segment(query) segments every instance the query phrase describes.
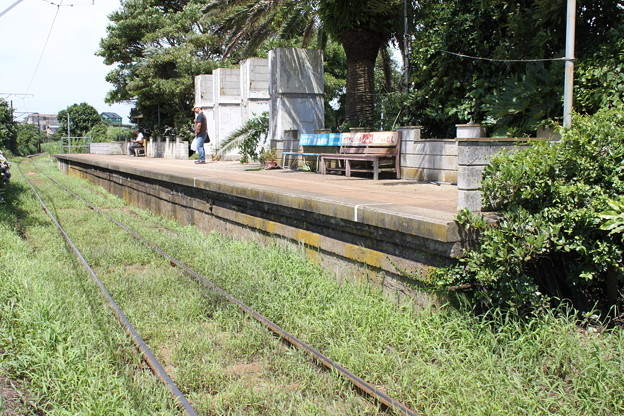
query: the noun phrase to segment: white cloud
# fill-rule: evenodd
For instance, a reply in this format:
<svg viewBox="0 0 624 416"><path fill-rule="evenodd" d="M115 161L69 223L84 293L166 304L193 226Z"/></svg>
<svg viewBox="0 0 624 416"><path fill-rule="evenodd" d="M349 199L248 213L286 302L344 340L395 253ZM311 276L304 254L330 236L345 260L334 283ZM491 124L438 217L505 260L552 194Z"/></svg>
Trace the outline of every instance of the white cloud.
<svg viewBox="0 0 624 416"><path fill-rule="evenodd" d="M105 76L113 68L105 66L101 57L95 56L101 38L105 36L109 14L120 8L120 0L24 0L0 18L0 97L12 101L17 115L28 112L55 113L75 103L87 102L100 112L113 111L124 117L124 122L129 122L128 117L132 105L124 104L107 105L104 101L106 93L113 87L105 81ZM10 7L17 0L0 0L0 13ZM18 95L30 93L34 96Z"/></svg>

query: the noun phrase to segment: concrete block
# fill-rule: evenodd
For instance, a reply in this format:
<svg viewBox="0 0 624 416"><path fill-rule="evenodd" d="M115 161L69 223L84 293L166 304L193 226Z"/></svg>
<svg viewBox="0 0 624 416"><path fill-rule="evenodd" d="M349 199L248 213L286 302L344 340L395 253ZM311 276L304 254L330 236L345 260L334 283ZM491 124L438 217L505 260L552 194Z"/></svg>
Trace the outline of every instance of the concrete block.
<svg viewBox="0 0 624 416"><path fill-rule="evenodd" d="M485 127L478 124L457 124L456 127L456 138L483 138L487 137L487 133Z"/></svg>
<svg viewBox="0 0 624 416"><path fill-rule="evenodd" d="M453 184L457 183L457 171L442 170L434 169L421 169L401 166L401 178L405 180L416 180L426 182L443 182Z"/></svg>
<svg viewBox="0 0 624 416"><path fill-rule="evenodd" d="M458 188L458 203L457 208L458 210L467 209L473 212L480 212L482 205L482 196L480 191L473 191L459 190Z"/></svg>
<svg viewBox="0 0 624 416"><path fill-rule="evenodd" d="M481 187L482 181L482 176L485 166L459 166L457 172L457 183L458 189L465 190L477 190Z"/></svg>
<svg viewBox="0 0 624 416"><path fill-rule="evenodd" d="M421 134L422 126L401 126L396 129L401 133L401 140L405 142L409 142L421 140Z"/></svg>
<svg viewBox="0 0 624 416"><path fill-rule="evenodd" d="M401 155L401 166L425 169L457 170L457 156L442 156L425 154L415 155L403 154L405 155Z"/></svg>
<svg viewBox="0 0 624 416"><path fill-rule="evenodd" d="M299 49L291 48L278 48L269 52L269 63L272 80L270 90L273 88L276 94L324 94L324 83L323 56L320 50Z"/></svg>
<svg viewBox="0 0 624 416"><path fill-rule="evenodd" d="M486 165L489 163L493 156L502 151L511 151L518 147L515 142L473 142L459 142L458 153L458 161L459 165Z"/></svg>
<svg viewBox="0 0 624 416"><path fill-rule="evenodd" d="M214 105L213 75L205 74L200 75L196 75L194 80L195 84L195 104L203 108Z"/></svg>
<svg viewBox="0 0 624 416"><path fill-rule="evenodd" d="M106 154L111 155L115 154L120 155L127 154L127 142L110 142L108 143L91 143L89 150L89 153L94 154Z"/></svg>

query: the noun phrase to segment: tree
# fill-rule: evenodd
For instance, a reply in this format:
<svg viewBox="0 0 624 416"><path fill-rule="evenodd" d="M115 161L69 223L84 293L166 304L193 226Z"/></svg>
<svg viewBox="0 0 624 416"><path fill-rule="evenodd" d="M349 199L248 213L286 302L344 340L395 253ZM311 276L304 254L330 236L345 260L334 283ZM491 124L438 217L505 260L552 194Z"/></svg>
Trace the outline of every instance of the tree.
<svg viewBox="0 0 624 416"><path fill-rule="evenodd" d="M409 98L408 113L413 122L424 125L430 136L449 137L456 123L487 121L494 125L497 134L531 134L539 120L561 116L562 106L564 64L562 60L546 61L563 58L565 48L566 0L444 0L424 0L415 2L415 10L411 24L413 35L413 53L410 64L412 89ZM609 33L624 22L624 7L620 0L579 0L577 9L576 50L577 66L584 67L586 58L593 56L602 45L609 45ZM490 61L460 57L447 52L502 60ZM540 62L510 62L524 59L546 59ZM615 51L615 46L612 42L607 49Z"/></svg>
<svg viewBox="0 0 624 416"><path fill-rule="evenodd" d="M31 124L17 124L17 150L16 154L23 156L34 154L40 151L41 135L41 131L35 126Z"/></svg>
<svg viewBox="0 0 624 416"><path fill-rule="evenodd" d="M346 90L346 121L355 126L373 127L374 118L374 107L375 97L374 80L375 64L381 47L387 44L397 30L399 24L403 2L396 0L370 0L366 1L344 0L319 0L319 13L326 29L340 42L344 49L347 61Z"/></svg>
<svg viewBox="0 0 624 416"><path fill-rule="evenodd" d="M72 104L67 109L59 111L57 118L59 122L59 130L60 134L67 134L68 128L68 114L69 116L69 124L70 134L75 137L81 136L85 136L87 132L91 130L95 125L101 123L101 119L99 114L95 108L86 103Z"/></svg>
<svg viewBox="0 0 624 416"><path fill-rule="evenodd" d="M0 148L7 149L13 153L17 153L17 125L13 117L13 110L5 100L0 99Z"/></svg>
<svg viewBox="0 0 624 416"><path fill-rule="evenodd" d="M174 125L180 132L190 119L194 96L194 75L208 73L220 65L221 45L217 38L208 32L201 21L201 8L206 4L205 0L128 0L123 2L120 10L111 14L107 35L101 42L97 54L103 57L106 65L117 65L105 78L114 86L105 99L110 103L131 100L136 101L136 112L143 116L140 123L144 128L157 129L162 125Z"/></svg>
<svg viewBox="0 0 624 416"><path fill-rule="evenodd" d="M212 0L205 9L208 17L215 22L215 33L224 38L226 55L238 52L244 58L257 50L262 41L275 37L282 39L300 38L302 47L312 44L312 39L317 38L317 47L323 48L327 45L325 32L330 33L342 46L346 55L346 99L345 106L347 123L353 126L373 127L375 100L374 76L376 60L380 50L393 36L399 24L403 2L399 0L368 0L364 1L344 0L312 0L297 2L282 0L265 1L253 0L232 0L228 1Z"/></svg>

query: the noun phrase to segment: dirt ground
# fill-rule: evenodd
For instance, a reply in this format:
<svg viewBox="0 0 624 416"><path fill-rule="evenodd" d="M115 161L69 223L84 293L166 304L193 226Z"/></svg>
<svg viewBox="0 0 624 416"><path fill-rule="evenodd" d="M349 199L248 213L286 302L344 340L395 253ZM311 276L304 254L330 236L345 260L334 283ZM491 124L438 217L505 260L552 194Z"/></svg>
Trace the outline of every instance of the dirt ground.
<svg viewBox="0 0 624 416"><path fill-rule="evenodd" d="M25 416L43 414L35 409L28 393L23 387L19 381L12 380L0 373L0 414L3 416Z"/></svg>

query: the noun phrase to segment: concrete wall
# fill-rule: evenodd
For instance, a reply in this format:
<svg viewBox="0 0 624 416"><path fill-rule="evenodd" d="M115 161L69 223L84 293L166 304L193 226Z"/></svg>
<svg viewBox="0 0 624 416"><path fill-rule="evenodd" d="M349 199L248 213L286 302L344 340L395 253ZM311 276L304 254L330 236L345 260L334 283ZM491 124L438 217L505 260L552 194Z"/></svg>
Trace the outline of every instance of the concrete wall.
<svg viewBox="0 0 624 416"><path fill-rule="evenodd" d="M128 154L127 149L128 142L118 142L96 143L91 143L89 153L96 154L121 155Z"/></svg>
<svg viewBox="0 0 624 416"><path fill-rule="evenodd" d="M457 182L457 162L458 148L456 139L425 139L421 138L421 126L409 126L397 128L402 134L401 149L401 177L404 179L410 179L422 181L444 182L454 184Z"/></svg>
<svg viewBox="0 0 624 416"><path fill-rule="evenodd" d="M324 103L323 99L324 85L323 57L321 51L315 50L283 48L279 48L269 52L269 64L271 79L269 91L271 97L270 108L270 127L269 136L270 140L283 140L284 131L297 130L300 134L313 132L324 127Z"/></svg>
<svg viewBox="0 0 624 416"><path fill-rule="evenodd" d="M268 59L251 58L242 62L240 68L241 77L242 109L242 119L247 120L268 111L270 98L269 93L269 80L270 80Z"/></svg>
<svg viewBox="0 0 624 416"><path fill-rule="evenodd" d="M453 220L432 219L414 213L392 214L380 207L374 206L355 208L358 215L354 219L354 206L348 202L344 204L290 193L281 193L268 187L261 190L241 183L197 178L104 161L85 160L73 155L59 155L59 169L71 175L84 178L135 205L167 218L174 218L182 224L192 224L206 231L216 231L239 238L266 238L267 242L281 241L305 249L306 254L327 268L334 271L339 278L365 279L385 290L393 296L402 297L406 294L427 303L432 300L429 296L414 290L413 281L407 284L400 271L407 270L425 276L431 268L452 264L461 251L462 241L456 224Z"/></svg>
<svg viewBox="0 0 624 416"><path fill-rule="evenodd" d="M189 145L187 141L183 142L167 139L163 141L151 138L147 144L146 157L173 159L188 159L189 155ZM128 155L128 146L129 142L92 143L90 149L90 153L95 154L120 155Z"/></svg>
<svg viewBox="0 0 624 416"><path fill-rule="evenodd" d="M212 74L203 74L195 77L195 104L202 107L208 123L208 131L211 141L205 148L208 154L213 153L230 134L239 128L249 119L269 111L269 69L268 60L263 58L251 58L243 61L239 68L219 68L214 70ZM237 158L238 154L236 148L224 155L225 159Z"/></svg>
<svg viewBox="0 0 624 416"><path fill-rule="evenodd" d="M203 74L195 77L195 105L202 107L202 108L207 120L207 129L211 141L218 139L214 113L215 113L216 90L213 81L213 74ZM206 146L207 151L213 149Z"/></svg>
<svg viewBox="0 0 624 416"><path fill-rule="evenodd" d="M146 156L149 157L171 159L177 159L186 160L189 156L189 143L186 141L172 140L167 138L163 141L150 138L149 142L147 143Z"/></svg>

